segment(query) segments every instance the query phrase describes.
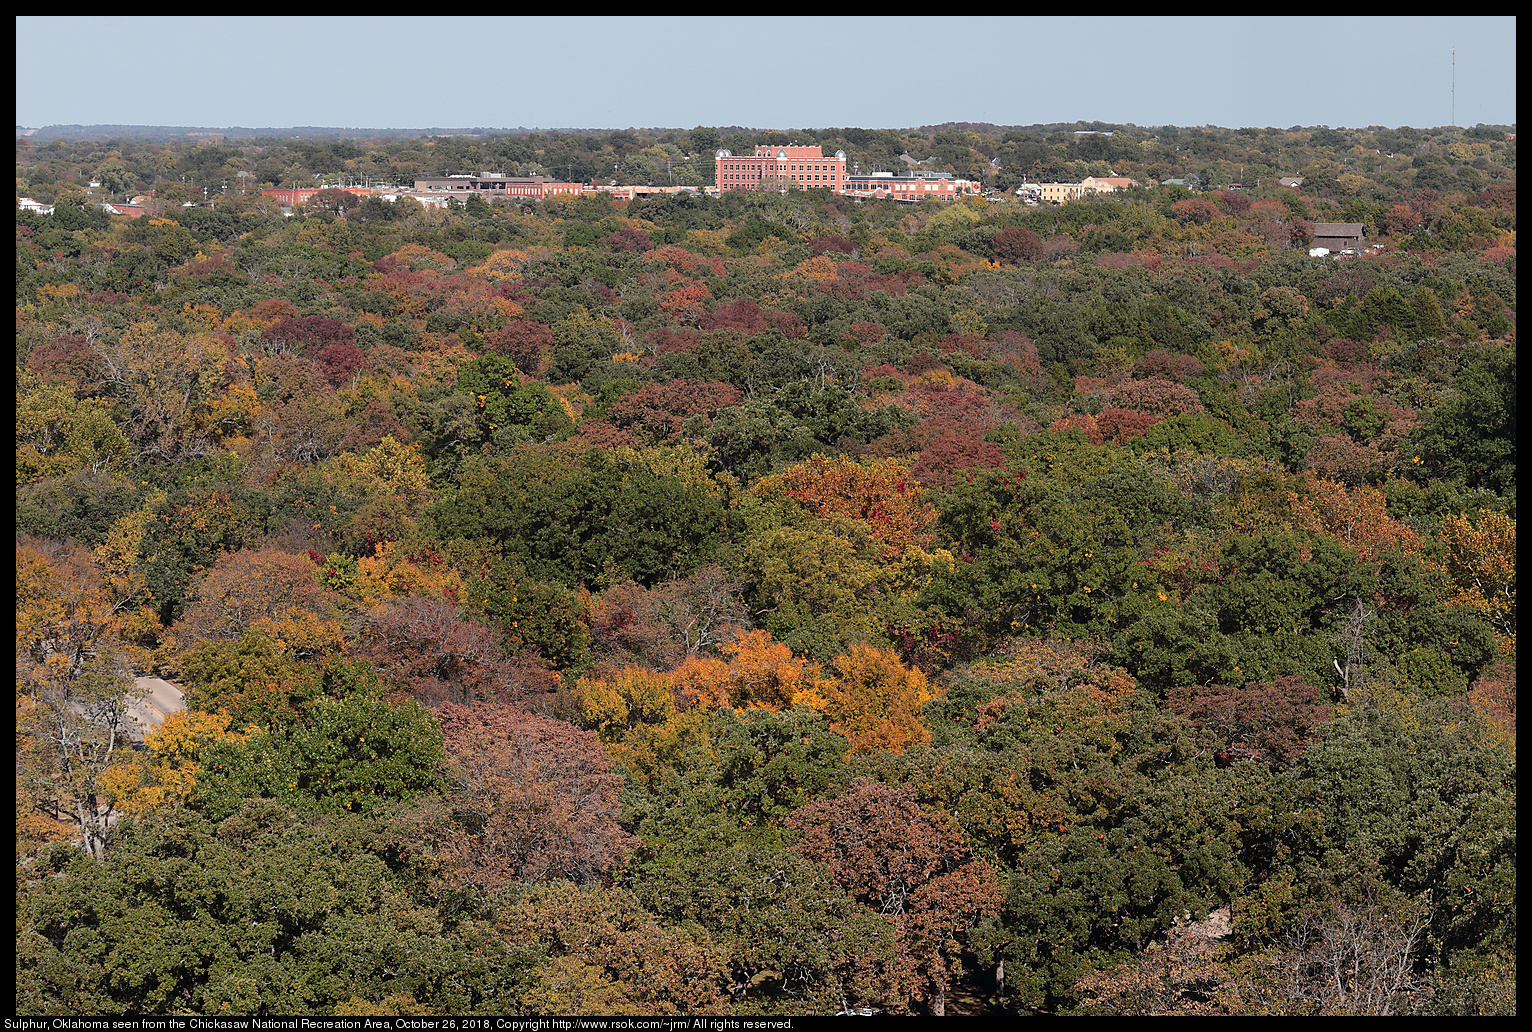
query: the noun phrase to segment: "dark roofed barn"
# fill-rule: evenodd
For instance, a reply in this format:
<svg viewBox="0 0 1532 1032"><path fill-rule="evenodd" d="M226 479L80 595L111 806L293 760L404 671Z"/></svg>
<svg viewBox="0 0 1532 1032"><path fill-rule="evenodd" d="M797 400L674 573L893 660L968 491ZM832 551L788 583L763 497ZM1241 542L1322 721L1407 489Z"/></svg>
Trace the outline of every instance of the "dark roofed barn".
<svg viewBox="0 0 1532 1032"><path fill-rule="evenodd" d="M1311 247L1325 247L1333 252L1347 248L1360 249L1363 245L1363 224L1339 223L1314 223Z"/></svg>

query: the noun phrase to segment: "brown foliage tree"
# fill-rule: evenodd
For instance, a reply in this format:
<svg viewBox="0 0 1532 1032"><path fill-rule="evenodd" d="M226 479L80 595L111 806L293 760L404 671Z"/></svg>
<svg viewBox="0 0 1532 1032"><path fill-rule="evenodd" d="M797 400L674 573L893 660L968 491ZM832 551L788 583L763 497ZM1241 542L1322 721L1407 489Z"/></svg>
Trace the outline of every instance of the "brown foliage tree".
<svg viewBox="0 0 1532 1032"><path fill-rule="evenodd" d="M1172 415L1198 413L1205 411L1203 404L1195 391L1176 383L1160 379L1126 380L1116 386L1111 393L1111 401L1114 406L1166 417Z"/></svg>
<svg viewBox="0 0 1532 1032"><path fill-rule="evenodd" d="M544 358L551 354L555 341L552 331L546 326L536 321L520 319L510 319L502 329L492 331L484 335L484 350L490 353L504 355L510 358L524 374L533 375L537 372Z"/></svg>
<svg viewBox="0 0 1532 1032"><path fill-rule="evenodd" d="M1037 235L1024 227L1013 226L1000 231L991 241L991 251L997 259L1010 264L1018 264L1024 261L1033 262L1043 259L1045 255L1044 245Z"/></svg>
<svg viewBox="0 0 1532 1032"><path fill-rule="evenodd" d="M536 654L513 657L505 654L501 631L466 617L460 608L445 598L417 596L380 603L363 614L361 622L361 653L384 674L396 680L417 699L428 706L450 701L468 703L478 701L508 703L539 699L558 682Z"/></svg>
<svg viewBox="0 0 1532 1032"><path fill-rule="evenodd" d="M508 941L542 943L550 953L547 963L539 967L521 1001L537 1013L621 1015L690 1015L723 1013L728 975L725 955L702 936L663 926L625 889L555 883L542 886L497 918L497 927Z"/></svg>
<svg viewBox="0 0 1532 1032"><path fill-rule="evenodd" d="M218 557L192 592L186 612L174 629L182 647L201 641L238 639L260 619L270 624L295 618L323 621L334 617L333 601L321 584L314 563L308 558L271 549L231 552Z"/></svg>
<svg viewBox="0 0 1532 1032"><path fill-rule="evenodd" d="M1004 896L989 865L974 858L959 827L950 817L922 810L915 801L914 790L858 778L846 795L834 800L816 800L793 812L787 825L800 835L794 849L806 858L827 864L852 896L890 919L899 931L898 946L912 996L940 1017L951 981L960 972L961 937L983 917L999 910Z"/></svg>
<svg viewBox="0 0 1532 1032"><path fill-rule="evenodd" d="M465 706L447 703L433 709L442 728L446 761L456 789L434 829L459 883L488 895L510 881L533 882L562 879L581 884L602 881L621 863L636 841L617 824L621 780L593 733L504 704Z"/></svg>
<svg viewBox="0 0 1532 1032"><path fill-rule="evenodd" d="M1270 683L1254 682L1238 687L1192 685L1173 688L1168 701L1172 708L1199 726L1219 731L1229 744L1227 752L1230 759L1242 756L1259 759L1274 766L1287 766L1301 755L1318 726L1329 719L1329 708L1316 702L1321 690L1289 675Z"/></svg>

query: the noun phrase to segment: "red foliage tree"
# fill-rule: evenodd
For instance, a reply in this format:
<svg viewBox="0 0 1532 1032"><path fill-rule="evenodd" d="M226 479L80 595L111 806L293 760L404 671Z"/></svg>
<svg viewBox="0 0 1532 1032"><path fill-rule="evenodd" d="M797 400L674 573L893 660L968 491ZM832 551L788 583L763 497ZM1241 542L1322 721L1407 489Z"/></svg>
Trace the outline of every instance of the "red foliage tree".
<svg viewBox="0 0 1532 1032"><path fill-rule="evenodd" d="M597 241L598 245L611 251L621 253L647 251L653 248L653 242L649 235L639 230L627 227L623 227Z"/></svg>
<svg viewBox="0 0 1532 1032"><path fill-rule="evenodd" d="M1152 349L1135 363L1133 369L1133 376L1138 379L1160 379L1173 382L1180 382L1202 376L1205 371L1203 364L1193 356L1185 355L1175 355L1163 349Z"/></svg>
<svg viewBox="0 0 1532 1032"><path fill-rule="evenodd" d="M835 236L823 236L810 239L806 245L811 255L819 255L825 253L852 255L858 251L854 242L843 237Z"/></svg>
<svg viewBox="0 0 1532 1032"><path fill-rule="evenodd" d="M338 387L348 381L356 373L367 369L371 366L365 354L353 343L329 344L319 352L315 359L315 365L330 384Z"/></svg>
<svg viewBox="0 0 1532 1032"><path fill-rule="evenodd" d="M1010 264L1018 264L1024 261L1033 262L1043 259L1046 253L1043 243L1037 235L1024 227L1014 226L1004 229L991 239L991 252L997 259Z"/></svg>
<svg viewBox="0 0 1532 1032"><path fill-rule="evenodd" d="M697 330L668 326L661 326L650 332L647 336L648 347L657 355L685 352L698 346L704 338Z"/></svg>
<svg viewBox="0 0 1532 1032"><path fill-rule="evenodd" d="M768 327L781 330L785 336L791 339L802 339L807 337L807 329L801 318L794 313L774 310L766 310L765 317Z"/></svg>
<svg viewBox="0 0 1532 1032"><path fill-rule="evenodd" d="M1243 756L1261 760L1274 766L1286 766L1301 756L1319 725L1330 719L1329 707L1317 702L1321 690L1289 675L1269 683L1255 682L1236 687L1191 685L1172 689L1168 700L1170 707L1199 726L1221 732L1229 744L1228 752L1235 757Z"/></svg>
<svg viewBox="0 0 1532 1032"><path fill-rule="evenodd" d="M557 879L586 883L604 881L637 842L617 825L622 781L593 733L507 705L462 706L448 703L433 708L442 729L445 758L454 789L433 829L459 881L489 896L508 882L536 882Z"/></svg>
<svg viewBox="0 0 1532 1032"><path fill-rule="evenodd" d="M1385 214L1385 225L1390 235L1400 236L1409 235L1421 226L1422 218L1414 209L1404 204L1396 204Z"/></svg>
<svg viewBox="0 0 1532 1032"><path fill-rule="evenodd" d="M512 359L519 370L528 375L534 374L544 356L551 354L555 341L552 331L546 326L533 320L512 319L501 329L492 331L484 335L484 350L490 353L504 355Z"/></svg>
<svg viewBox="0 0 1532 1032"><path fill-rule="evenodd" d="M63 335L40 345L29 354L26 361L27 370L46 382L82 385L93 384L101 381L104 363L103 359L91 346L89 340L83 336Z"/></svg>
<svg viewBox="0 0 1532 1032"><path fill-rule="evenodd" d="M297 317L287 316L262 330L261 335L268 351L274 354L305 354L312 350L316 351L332 344L354 343L354 332L352 328L337 320L319 316Z"/></svg>
<svg viewBox="0 0 1532 1032"><path fill-rule="evenodd" d="M885 338L887 334L886 328L877 322L867 321L858 321L850 324L847 334L852 343L861 348L870 348Z"/></svg>
<svg viewBox="0 0 1532 1032"><path fill-rule="evenodd" d="M760 332L768 327L763 308L749 299L739 298L720 305L704 319L703 328L708 329L723 329L730 328L739 329L751 334Z"/></svg>
<svg viewBox="0 0 1532 1032"><path fill-rule="evenodd" d="M1116 386L1111 393L1111 401L1115 406L1165 417L1173 415L1199 413L1206 410L1195 391L1182 385L1158 378L1126 380Z"/></svg>
<svg viewBox="0 0 1532 1032"><path fill-rule="evenodd" d="M1175 202L1171 206L1171 211L1176 220L1184 224L1204 225L1223 214L1218 205L1211 200L1198 197Z"/></svg>
<svg viewBox="0 0 1532 1032"><path fill-rule="evenodd" d="M736 387L717 381L682 380L661 384L650 384L620 399L611 407L615 425L645 433L656 440L673 441L679 438L683 426L693 415L709 419L721 409L738 404L743 395Z"/></svg>
<svg viewBox="0 0 1532 1032"><path fill-rule="evenodd" d="M1121 443L1144 434L1159 421L1159 417L1153 414L1118 408L1106 408L1096 416L1096 424L1104 440Z"/></svg>
<svg viewBox="0 0 1532 1032"><path fill-rule="evenodd" d="M708 307L712 299L712 294L705 284L698 282L687 282L666 293L660 303L661 310L673 320L690 326L699 326L708 313Z"/></svg>
<svg viewBox="0 0 1532 1032"><path fill-rule="evenodd" d="M823 520L849 519L861 522L884 547L884 560L897 561L910 546L926 548L932 544L936 514L934 507L924 499L921 487L910 478L903 464L895 460L853 462L817 454L779 475L785 495L798 501Z"/></svg>
<svg viewBox="0 0 1532 1032"><path fill-rule="evenodd" d="M950 487L959 474L971 469L1002 467L1005 463L1005 457L999 446L968 433L957 430L949 430L935 435L921 451L917 460L911 468L912 475L922 484L934 488Z"/></svg>
<svg viewBox="0 0 1532 1032"><path fill-rule="evenodd" d="M1004 896L992 869L974 856L953 818L919 808L913 790L858 778L846 795L834 800L817 800L795 810L786 823L799 837L793 848L808 859L827 864L852 897L892 920L898 930L898 948L911 994L938 1015L943 1013L946 994L953 978L961 973L961 937L985 916L999 910Z"/></svg>
<svg viewBox="0 0 1532 1032"><path fill-rule="evenodd" d="M300 615L319 621L331 615L332 601L320 582L316 568L308 558L272 549L246 549L220 556L192 590L189 605L175 631L185 641L238 639L258 620L276 621Z"/></svg>
<svg viewBox="0 0 1532 1032"><path fill-rule="evenodd" d="M556 686L557 679L536 655L511 657L505 652L500 631L464 616L461 609L446 599L411 595L408 599L381 603L363 614L361 624L361 653L383 673L395 680L423 704L482 701L508 703L539 697Z"/></svg>

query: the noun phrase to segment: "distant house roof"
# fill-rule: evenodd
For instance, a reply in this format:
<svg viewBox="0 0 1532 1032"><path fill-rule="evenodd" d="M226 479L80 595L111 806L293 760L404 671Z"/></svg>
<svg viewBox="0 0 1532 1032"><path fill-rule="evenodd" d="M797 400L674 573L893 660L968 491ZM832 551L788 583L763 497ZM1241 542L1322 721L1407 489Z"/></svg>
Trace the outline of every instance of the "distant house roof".
<svg viewBox="0 0 1532 1032"><path fill-rule="evenodd" d="M1352 249L1360 247L1363 242L1363 224L1343 223L1314 223L1311 247L1327 247L1332 251Z"/></svg>
<svg viewBox="0 0 1532 1032"><path fill-rule="evenodd" d="M1313 223L1314 237L1340 237L1361 239L1363 232L1363 225L1358 223Z"/></svg>
<svg viewBox="0 0 1532 1032"><path fill-rule="evenodd" d="M1278 184L1285 187L1296 188L1302 185L1306 177L1283 177L1278 179Z"/></svg>

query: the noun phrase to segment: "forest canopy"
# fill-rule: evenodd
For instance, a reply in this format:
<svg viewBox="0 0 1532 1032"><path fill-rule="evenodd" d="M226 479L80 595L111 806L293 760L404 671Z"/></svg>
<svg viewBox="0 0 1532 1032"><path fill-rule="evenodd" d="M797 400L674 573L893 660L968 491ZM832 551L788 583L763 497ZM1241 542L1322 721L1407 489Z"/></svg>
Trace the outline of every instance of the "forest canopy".
<svg viewBox="0 0 1532 1032"><path fill-rule="evenodd" d="M1081 125L581 133L333 139L18 139L16 191L53 207L16 214L17 1012L148 1014L1506 1014L1515 1013L1516 299L1515 128L1193 128ZM983 183L984 194L953 202L858 201L821 190L709 194L715 149L795 142L843 150L864 170L939 170ZM697 186L697 193L423 205L327 196L285 211L260 189L478 171ZM1060 205L1023 203L1016 185L1114 174L1141 185ZM186 705L145 732L132 715L145 677L179 685ZM1310 255L1315 225L1361 225L1357 254ZM153 192L142 218L108 214L96 202Z"/></svg>

